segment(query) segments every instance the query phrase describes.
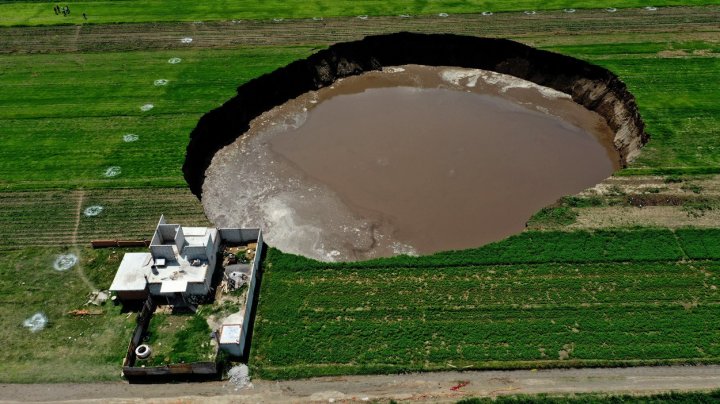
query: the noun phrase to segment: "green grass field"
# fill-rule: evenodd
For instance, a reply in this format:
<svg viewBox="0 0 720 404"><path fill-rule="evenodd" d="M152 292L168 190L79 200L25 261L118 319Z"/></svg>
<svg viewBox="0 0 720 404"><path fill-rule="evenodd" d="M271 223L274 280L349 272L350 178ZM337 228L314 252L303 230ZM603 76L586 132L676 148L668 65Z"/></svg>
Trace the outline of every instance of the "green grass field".
<svg viewBox="0 0 720 404"><path fill-rule="evenodd" d="M51 3L0 1L0 383L117 380L134 319L112 307L102 307L102 315L75 318L67 311L82 308L93 287L107 287L123 252L95 251L86 248L92 238L142 239L149 237L161 213L172 221L192 225L207 224L199 202L186 190L181 170L189 134L201 116L233 96L236 87L340 39L400 30L504 36L601 65L617 73L635 95L652 140L629 168L616 176L655 182L649 174L674 175L688 189L681 194L683 201L701 207L692 212L718 210L720 195L711 187L720 171L720 28L716 25L720 2L654 1L653 6L712 6L648 11L623 8L646 6L647 1L473 1L473 2L141 2L137 0L70 3L72 17L55 17ZM316 375L466 368L536 368L549 366L610 366L660 363L720 363L717 292L720 271L720 225L617 228L567 231L579 214L596 207L635 207L626 195L569 199L559 217L538 217L551 231L528 231L492 246L414 257L328 265L271 250L263 282L250 366L266 379ZM579 11L573 17L559 11L540 12L537 16L496 15L495 21L468 16L453 20L455 13L619 7L618 13ZM56 254L72 250L82 257L80 267L58 273L50 267ZM50 319L48 329L33 334L21 325L26 318L43 309ZM349 16L347 19L327 20L327 29L313 22L269 22L270 19ZM173 24L178 21L254 19L244 24ZM85 27L32 27L36 25L81 24L83 10L90 16ZM99 204L104 212L95 217L84 217L83 210ZM106 169L120 166L120 175L105 178ZM178 39L189 34L197 39L188 47ZM663 178L651 185L663 197ZM124 142L124 135L137 134L137 141ZM361 21L355 15L386 16ZM675 199L660 202L679 210ZM155 79L169 80L165 86L154 86ZM404 13L425 18L398 19ZM154 104L150 111L140 111L144 104ZM432 14L449 13L447 21Z"/></svg>
<svg viewBox="0 0 720 404"><path fill-rule="evenodd" d="M260 310L255 330L258 343L251 362L263 378L285 378L345 374L449 369L489 369L626 365L631 364L720 363L720 331L717 327L720 292L719 231L689 231L645 230L562 233L530 232L475 250L417 258L399 258L347 264L324 264L309 262L271 249L260 299Z"/></svg>
<svg viewBox="0 0 720 404"><path fill-rule="evenodd" d="M0 2L0 25L41 25L95 23L218 20L243 19L256 19L334 17L366 15L370 16L421 15L444 13L456 14L489 11L559 10L570 7L580 9L626 8L647 6L647 2L638 0L599 1L585 0L556 0L550 1L528 0L515 1L501 0L474 0L461 2L446 0L435 1L397 0L390 1L374 0L326 0L309 2L273 0L269 1L254 1L250 0L197 2L188 0L160 0L146 1L134 0L118 1L98 0L66 3L72 8L70 16L55 15L52 8L57 3L38 1L6 1ZM719 1L703 0L656 0L651 5L659 7L717 5ZM83 20L82 13L88 14L88 20Z"/></svg>
<svg viewBox="0 0 720 404"><path fill-rule="evenodd" d="M122 313L119 307L108 303L103 307L85 306L92 288L83 278L80 271L86 274L87 281L100 288L108 288L122 256L121 252L106 250L43 248L0 253L0 316L2 323L0 334L3 344L0 354L0 359L4 365L0 371L0 382L11 383L117 380L129 341L129 337L135 325L135 317L129 313ZM52 266L56 256L69 251L76 253L80 258L79 264L67 271L59 273ZM23 326L23 322L37 312L43 312L49 320L45 329L33 333ZM85 316L72 316L69 311L86 309L101 314Z"/></svg>
<svg viewBox="0 0 720 404"><path fill-rule="evenodd" d="M165 52L137 52L16 56L0 57L0 72L4 90L0 96L0 127L3 133L0 143L0 188L9 189L164 186L184 186L181 169L188 135L202 115L231 98L237 85L311 53L309 47L220 50L192 50ZM120 166L121 174L109 179L104 176L107 167ZM128 143L123 140L125 134L136 134L139 140ZM169 80L165 86L154 86L155 79ZM139 107L150 103L155 107L144 113ZM183 59L179 64L169 64L168 60L175 57Z"/></svg>

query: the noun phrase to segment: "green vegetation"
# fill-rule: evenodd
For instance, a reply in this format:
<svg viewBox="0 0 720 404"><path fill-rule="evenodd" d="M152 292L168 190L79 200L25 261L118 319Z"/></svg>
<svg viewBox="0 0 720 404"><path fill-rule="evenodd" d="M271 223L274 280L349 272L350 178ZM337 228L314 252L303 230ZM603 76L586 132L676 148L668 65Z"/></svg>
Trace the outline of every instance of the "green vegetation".
<svg viewBox="0 0 720 404"><path fill-rule="evenodd" d="M716 238L720 233L714 233L710 230L697 230L691 229L675 232L668 229L641 228L632 230L608 230L567 232L553 231L527 231L499 242L490 244L479 248L445 252L420 257L402 256L391 258L383 258L359 262L333 263L324 263L298 256L280 253L272 248L270 256L274 267L278 267L285 271L293 271L302 272L306 270L332 268L338 269L393 268L443 268L461 266L542 263L563 263L669 261L681 260L685 258L709 258L703 253L695 254L695 250L683 251L682 244L686 237L691 243L700 242L709 244L720 239ZM696 231L703 235L699 237L695 235Z"/></svg>
<svg viewBox="0 0 720 404"><path fill-rule="evenodd" d="M381 16L407 14L415 15L444 13L478 13L484 11L560 10L566 7L600 9L610 7L623 8L647 6L647 2L639 0L623 0L609 1L577 0L573 1L559 0L548 1L532 0L509 1L505 0L475 0L460 2L448 0L432 1L395 0L391 1L369 0L324 0L315 2L271 0L262 1L242 0L230 2L209 1L200 3L188 0L157 0L150 2L138 0L113 1L107 0L89 0L70 3L71 13L70 17L56 16L52 9L55 3L39 1L5 1L0 2L0 25L44 25L94 23L175 21L294 18L329 17L362 15ZM719 4L713 0L655 0L652 5L663 7ZM82 12L88 13L88 21L83 20Z"/></svg>
<svg viewBox="0 0 720 404"><path fill-rule="evenodd" d="M157 366L171 364L210 361L215 360L215 352L210 342L210 335L211 331L204 316L197 314L167 314L155 313L150 322L148 343L151 347L152 353L148 359L137 361L136 366Z"/></svg>
<svg viewBox="0 0 720 404"><path fill-rule="evenodd" d="M665 43L660 46L647 44L634 44L630 54L626 49L627 44L557 47L551 49L593 62L611 70L623 79L637 99L646 128L652 139L630 168L622 171L620 175L655 174L699 174L720 172L720 141L717 135L720 131L720 103L715 101L720 93L720 83L714 79L720 67L720 58L707 56L718 52L717 44L709 42L694 42L690 43ZM663 52L677 57L663 56Z"/></svg>
<svg viewBox="0 0 720 404"><path fill-rule="evenodd" d="M720 333L715 325L720 319L720 276L720 262L695 259L717 258L720 231L699 231L688 229L673 234L666 230L640 230L621 233L527 233L477 250L417 258L404 257L353 264L320 264L271 250L267 258L269 270L264 274L251 363L263 378L285 378L340 374L430 370L454 368L485 369L689 363L720 363ZM544 250L531 247L543 245Z"/></svg>
<svg viewBox="0 0 720 404"><path fill-rule="evenodd" d="M102 306L85 305L92 289L87 282L102 288L109 287L122 254L108 250L72 249L80 258L79 264L67 271L60 272L53 270L53 262L57 254L66 252L59 249L25 249L0 254L0 338L3 342L0 357L3 365L0 369L0 383L38 383L80 381L117 380L120 366L125 355L131 333L135 326L135 316L120 312L120 306L114 306L109 302ZM44 312L49 321L45 329L34 333L23 326L23 322L37 312ZM87 310L95 314L80 316L69 314L72 310ZM86 281L80 274L85 273Z"/></svg>
<svg viewBox="0 0 720 404"><path fill-rule="evenodd" d="M50 246L61 247L77 243L87 246L92 239L109 239L142 240L150 237L160 215L165 214L172 221L190 226L195 225L209 225L200 204L196 197L186 189L164 188L142 188L113 190L102 189L80 190L63 190L0 192L0 227L10 236L0 239L0 250L34 247L43 248ZM104 209L96 216L89 217L84 215L84 210L92 206L100 206Z"/></svg>
<svg viewBox="0 0 720 404"><path fill-rule="evenodd" d="M579 213L568 206L561 206L559 207L547 207L542 209L531 217L527 224L528 227L534 229L540 229L552 226L562 226L571 224L575 222Z"/></svg>
<svg viewBox="0 0 720 404"><path fill-rule="evenodd" d="M459 400L458 404L487 404L491 403L498 404L597 404L608 404L623 403L632 404L636 403L641 404L662 404L677 403L708 404L717 402L720 398L720 391L716 390L711 392L677 392L644 396L620 395L588 394L580 394L569 396L540 395L536 396L523 395L513 396L501 396L490 398L474 398Z"/></svg>
<svg viewBox="0 0 720 404"><path fill-rule="evenodd" d="M0 187L6 189L102 187L185 186L181 170L188 136L202 114L218 106L231 97L237 85L310 53L310 47L277 47L228 50L197 50L153 52L121 52L117 53L8 56L0 57L0 67L3 90L0 96L0 126L4 129L0 140ZM114 178L104 178L105 170L111 166L120 166L121 174ZM138 141L127 143L122 139L125 134L139 135ZM153 86L154 79L169 79L167 86ZM149 103L155 105L152 110L143 113L139 107ZM173 56L183 60L178 64L167 63Z"/></svg>
<svg viewBox="0 0 720 404"><path fill-rule="evenodd" d="M80 24L84 27L0 28L0 44L19 53L0 57L0 259L0 361L0 382L46 382L116 380L135 319L110 304L98 308L84 305L92 288L108 288L122 253L78 247L95 238L143 239L149 236L160 213L186 225L207 224L200 204L186 189L181 170L188 135L202 115L232 97L237 86L338 40L397 30L401 20L410 31L445 31L507 37L596 63L616 72L634 93L652 139L638 159L618 176L665 175L665 187L682 182L686 195L663 203L684 208L689 215L710 215L718 202L712 186L700 187L694 175L720 173L720 93L716 6L688 19L685 8L649 14L643 10L621 10L610 20L603 11L567 15L552 10L530 17L497 14L492 21L461 17L452 27L435 25L437 13L464 13L647 6L639 0L600 1L375 1L264 2L116 1L71 2L72 17L54 16L51 3L35 1L0 1L0 26ZM611 228L594 231L529 231L483 248L439 253L428 257L401 257L356 263L326 264L271 250L268 256L250 362L258 375L269 378L436 369L630 365L672 363L720 363L718 275L720 271L720 229ZM154 360L193 361L206 355L208 328L202 316L231 312L238 305L228 302L190 317L155 316L153 344L162 346ZM641 198L618 187L605 196L569 196L535 215L529 223L539 230L572 224L582 209L641 205L664 192L662 187L649 187ZM236 41L211 24L123 24L110 28L94 24L122 22L226 20L241 19L261 34L241 34ZM383 22L344 19L341 26L294 32L294 22L272 23L272 18L351 17L362 14L391 16ZM67 272L52 270L54 256L67 250L79 254L81 263ZM36 311L44 311L51 321L45 329L33 334L21 324ZM653 6L720 4L716 1L658 0ZM147 44L130 35L114 42L106 37L116 34L149 34ZM105 208L97 217L84 217L83 209L96 204ZM178 41L184 34L204 39L179 49ZM122 168L119 176L108 179L102 175L111 165ZM671 395L672 400L704 400L704 395ZM404 14L428 15L427 20L394 18ZM96 315L74 316L69 311L91 309ZM137 142L123 142L125 134L137 134ZM167 86L154 86L155 79L168 79ZM140 111L143 104L154 104L150 111Z"/></svg>

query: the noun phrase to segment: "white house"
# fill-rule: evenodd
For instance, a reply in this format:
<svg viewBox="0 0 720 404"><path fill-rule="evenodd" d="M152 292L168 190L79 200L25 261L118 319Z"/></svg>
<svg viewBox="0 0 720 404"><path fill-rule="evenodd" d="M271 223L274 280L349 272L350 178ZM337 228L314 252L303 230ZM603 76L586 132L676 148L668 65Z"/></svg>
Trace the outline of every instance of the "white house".
<svg viewBox="0 0 720 404"><path fill-rule="evenodd" d="M125 254L110 288L121 301L146 299L149 294L155 298L164 298L177 304L193 296L203 296L209 293L220 242L217 229L205 227L183 227L178 224L167 224L162 215L150 243L150 252Z"/></svg>

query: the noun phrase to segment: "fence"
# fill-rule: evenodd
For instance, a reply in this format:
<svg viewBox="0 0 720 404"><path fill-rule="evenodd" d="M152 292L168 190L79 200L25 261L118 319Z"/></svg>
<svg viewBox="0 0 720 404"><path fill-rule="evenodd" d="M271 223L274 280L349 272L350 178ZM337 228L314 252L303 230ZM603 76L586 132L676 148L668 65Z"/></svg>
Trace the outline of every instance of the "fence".
<svg viewBox="0 0 720 404"><path fill-rule="evenodd" d="M102 248L121 247L119 248L128 247L146 247L150 245L150 240L92 240L91 244L93 248Z"/></svg>
<svg viewBox="0 0 720 404"><path fill-rule="evenodd" d="M143 338L146 334L153 314L157 306L150 296L147 300L143 305L137 319L137 325L133 333L123 365L123 374L129 381L138 382L146 382L169 381L179 378L185 378L194 376L204 378L213 378L217 376L219 372L218 364L215 362L200 362L164 365L165 366L135 367L136 359L135 349L140 345Z"/></svg>

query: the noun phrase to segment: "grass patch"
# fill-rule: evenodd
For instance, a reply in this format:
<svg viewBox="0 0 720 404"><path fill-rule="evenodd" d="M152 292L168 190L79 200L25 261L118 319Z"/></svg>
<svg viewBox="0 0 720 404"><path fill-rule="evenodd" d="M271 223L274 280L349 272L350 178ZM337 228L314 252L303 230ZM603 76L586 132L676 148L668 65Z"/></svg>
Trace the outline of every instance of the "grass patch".
<svg viewBox="0 0 720 404"><path fill-rule="evenodd" d="M43 249L27 249L0 254L0 338L3 342L0 352L0 360L4 364L0 370L0 383L27 383L72 382L107 380L120 380L119 371L135 321L135 316L120 312L120 307L108 303L103 307L85 306L91 289L83 280L79 273L80 267L92 283L101 288L108 288L120 261L121 254L107 250L92 250L88 249L72 250L81 257L78 265L65 272L57 272L51 267L56 255L66 251L61 249L47 248ZM23 321L39 311L44 312L50 321L44 330L33 333L23 326ZM102 315L74 316L67 313L77 309L100 310Z"/></svg>
<svg viewBox="0 0 720 404"><path fill-rule="evenodd" d="M657 394L647 396L600 394L595 393L583 394L577 394L568 396L550 395L527 395L501 396L490 398L469 398L458 401L458 404L487 404L491 403L500 404L581 404L595 404L624 403L661 404L678 403L707 404L714 403L720 400L720 390L708 392L676 392Z"/></svg>
<svg viewBox="0 0 720 404"><path fill-rule="evenodd" d="M311 53L309 47L277 47L224 50L197 50L82 54L4 56L0 61L0 82L4 89L0 97L0 126L4 129L0 140L0 189L139 187L186 186L181 170L189 135L203 114L219 106L234 95L236 86ZM111 166L121 167L121 174L112 178L105 178L104 171ZM154 86L153 81L160 78L170 80L166 86ZM184 61L176 65L167 63L170 57L180 57ZM124 142L125 134L136 134L138 141ZM155 105L152 110L143 113L139 107L149 103ZM58 79L72 76L72 80Z"/></svg>
<svg viewBox="0 0 720 404"><path fill-rule="evenodd" d="M537 229L563 227L575 223L578 216L578 212L570 207L561 206L559 207L547 207L542 209L531 217L527 224L527 228Z"/></svg>
<svg viewBox="0 0 720 404"><path fill-rule="evenodd" d="M400 256L392 258L382 258L360 262L324 263L294 255L282 253L270 247L268 254L271 262L286 271L303 271L311 269L415 268L442 268L459 266L515 264L526 263L562 263L668 261L680 260L685 256L675 234L668 229L640 228L631 230L608 230L563 232L559 231L527 231L499 242L486 245L480 248L443 252L421 257ZM679 237L690 235L696 230L689 230Z"/></svg>
<svg viewBox="0 0 720 404"><path fill-rule="evenodd" d="M80 190L54 190L40 191L0 192L0 227L5 235L0 241L0 250L15 249L31 247L44 248L51 246L62 247L73 243L73 234L78 244L89 245L90 240L99 239L141 240L150 238L160 215L164 214L174 223L181 223L188 226L205 226L209 224L206 219L199 200L185 188L145 188L108 190L102 189ZM82 212L89 206L100 206L104 209L99 215L88 217ZM79 203L80 208L76 231L76 212Z"/></svg>
<svg viewBox="0 0 720 404"><path fill-rule="evenodd" d="M177 363L188 363L214 360L214 350L210 343L210 335L211 331L204 316L197 314L169 314L155 313L151 320L149 330L149 337L146 343L152 348L152 355L145 360L138 360L135 366L158 366Z"/></svg>
<svg viewBox="0 0 720 404"><path fill-rule="evenodd" d="M270 0L260 2L248 0L230 2L210 1L199 3L188 0L159 0L148 2L138 0L112 1L89 1L72 2L70 16L55 15L52 8L55 3L38 1L28 2L5 1L0 4L0 25L49 25L95 23L177 21L292 18L330 17L368 15L376 16L405 14L472 13L487 11L560 10L567 7L598 9L609 7L625 8L647 6L646 2L635 0L598 1L578 0L570 2L557 0L549 1L527 0L514 1L500 0L474 0L459 2L450 0L430 1L397 0L389 1L367 0L322 0L313 2ZM683 6L717 4L716 0L656 0L654 6ZM88 13L88 21L83 19L82 12Z"/></svg>

